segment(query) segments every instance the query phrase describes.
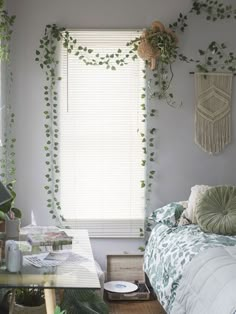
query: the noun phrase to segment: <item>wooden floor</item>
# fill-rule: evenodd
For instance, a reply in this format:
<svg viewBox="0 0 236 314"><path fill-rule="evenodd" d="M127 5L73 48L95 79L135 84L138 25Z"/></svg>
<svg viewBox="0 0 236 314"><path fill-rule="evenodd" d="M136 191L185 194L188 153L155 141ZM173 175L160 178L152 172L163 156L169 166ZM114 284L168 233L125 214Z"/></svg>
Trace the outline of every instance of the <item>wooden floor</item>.
<svg viewBox="0 0 236 314"><path fill-rule="evenodd" d="M109 314L165 314L165 312L161 306L158 301L154 300L150 301L121 301L123 302L119 301L108 302L110 311L109 310Z"/></svg>

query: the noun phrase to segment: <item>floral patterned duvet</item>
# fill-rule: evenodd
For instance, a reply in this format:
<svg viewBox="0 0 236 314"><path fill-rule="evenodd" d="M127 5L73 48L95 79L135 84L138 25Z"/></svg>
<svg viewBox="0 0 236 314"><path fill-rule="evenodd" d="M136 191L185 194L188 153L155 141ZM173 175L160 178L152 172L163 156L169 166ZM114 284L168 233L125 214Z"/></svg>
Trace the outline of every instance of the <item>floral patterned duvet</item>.
<svg viewBox="0 0 236 314"><path fill-rule="evenodd" d="M183 273L184 267L187 263L191 261L194 256L206 249L215 247L230 246L236 246L236 236L225 236L213 234L208 234L201 231L198 225L189 225L174 227L169 227L164 224L158 223L153 229L146 248L144 258L144 270L148 276L151 284L157 295L159 300L168 314L171 310L175 298L177 289Z"/></svg>

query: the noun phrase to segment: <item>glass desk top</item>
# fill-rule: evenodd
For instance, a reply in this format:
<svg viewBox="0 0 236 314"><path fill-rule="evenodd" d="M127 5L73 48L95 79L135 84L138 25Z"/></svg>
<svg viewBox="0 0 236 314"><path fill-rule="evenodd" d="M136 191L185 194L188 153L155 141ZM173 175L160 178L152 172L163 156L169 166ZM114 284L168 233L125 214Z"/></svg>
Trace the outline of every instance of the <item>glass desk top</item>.
<svg viewBox="0 0 236 314"><path fill-rule="evenodd" d="M60 266L37 267L33 266L23 259L23 265L20 272L16 273L11 273L7 271L5 265L2 265L0 272L0 288L7 287L13 288L22 287L31 287L54 288L52 289L61 288L88 288L99 289L100 285L93 256L90 242L87 230L78 230L66 229L65 231L68 235L73 237L72 249L69 250L68 257Z"/></svg>

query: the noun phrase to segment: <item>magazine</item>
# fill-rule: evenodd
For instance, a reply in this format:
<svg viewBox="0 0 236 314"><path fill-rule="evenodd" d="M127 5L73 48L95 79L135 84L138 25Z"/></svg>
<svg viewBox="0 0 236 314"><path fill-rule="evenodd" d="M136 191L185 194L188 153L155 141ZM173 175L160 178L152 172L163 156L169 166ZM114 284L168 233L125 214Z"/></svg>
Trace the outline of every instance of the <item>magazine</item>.
<svg viewBox="0 0 236 314"><path fill-rule="evenodd" d="M67 251L64 251L60 252L54 252L46 253L31 255L24 256L24 261L27 262L36 267L45 267L58 266L67 261L71 253L72 252Z"/></svg>

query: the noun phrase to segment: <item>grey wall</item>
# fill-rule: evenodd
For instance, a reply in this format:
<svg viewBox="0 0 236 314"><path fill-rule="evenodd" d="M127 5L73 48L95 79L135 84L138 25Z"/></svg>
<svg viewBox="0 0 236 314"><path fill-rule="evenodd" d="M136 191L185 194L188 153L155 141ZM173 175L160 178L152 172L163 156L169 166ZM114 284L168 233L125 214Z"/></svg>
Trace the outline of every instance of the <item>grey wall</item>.
<svg viewBox="0 0 236 314"><path fill-rule="evenodd" d="M44 166L44 139L43 116L44 104L42 95L44 78L42 73L34 60L36 48L43 33L45 25L53 23L71 28L142 28L150 25L153 20L160 20L167 25L176 19L180 12L187 12L191 6L191 0L180 0L176 1L168 0L95 0L20 0L7 0L9 12L17 15L14 31L12 49L12 67L14 78L12 89L12 102L15 107L16 115L17 149L17 206L23 209L24 213L23 224L30 223L32 211L38 223L47 225L52 223L44 201L45 196L43 188L45 171ZM236 184L236 167L235 163L236 149L236 106L235 81L233 85L233 140L223 153L217 156L210 156L202 151L194 143L194 83L193 76L188 73L195 68L178 62L174 65L175 79L173 85L176 99L183 102L182 108L174 109L163 103L156 101L156 107L159 111L159 116L156 120L155 126L159 129L157 171L150 210L174 200L187 199L190 193L190 187L195 184ZM205 47L212 40L224 41L234 52L236 47L235 36L235 21L207 22L201 17L193 17L189 22L189 28L179 36L181 50L187 55L197 58L197 50ZM141 241L137 240L115 240L93 239L92 243L95 256L104 268L106 254L125 252L135 252ZM224 2L233 4L234 0Z"/></svg>

